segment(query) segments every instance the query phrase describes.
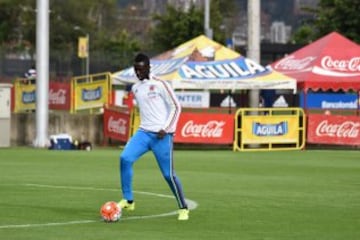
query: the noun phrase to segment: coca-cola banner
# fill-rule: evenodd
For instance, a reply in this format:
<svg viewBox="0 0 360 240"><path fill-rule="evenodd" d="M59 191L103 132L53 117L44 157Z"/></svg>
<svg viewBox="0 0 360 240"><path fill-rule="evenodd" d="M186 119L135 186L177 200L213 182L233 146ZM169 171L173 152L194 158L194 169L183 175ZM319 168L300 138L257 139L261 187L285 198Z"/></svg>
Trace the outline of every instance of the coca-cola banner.
<svg viewBox="0 0 360 240"><path fill-rule="evenodd" d="M308 143L332 144L339 145L360 145L360 116L346 116L334 115L312 114L308 115L307 140Z"/></svg>
<svg viewBox="0 0 360 240"><path fill-rule="evenodd" d="M126 142L127 141L129 137L130 123L130 113L126 112L121 112L106 108L105 107L103 117L104 115L104 121L103 128L104 136L109 138L118 140Z"/></svg>
<svg viewBox="0 0 360 240"><path fill-rule="evenodd" d="M295 115L293 116L274 116L270 115L262 116L251 115L253 116L244 115L242 122L242 142L246 144L257 143L294 143L298 142L299 136L299 117Z"/></svg>
<svg viewBox="0 0 360 240"><path fill-rule="evenodd" d="M197 113L183 112L180 117L177 128L174 141L177 143L190 143L213 144L233 144L234 128L234 115L230 114L203 113L201 112Z"/></svg>
<svg viewBox="0 0 360 240"><path fill-rule="evenodd" d="M56 110L70 110L71 106L71 87L69 83L65 83L51 82L49 86L49 109Z"/></svg>

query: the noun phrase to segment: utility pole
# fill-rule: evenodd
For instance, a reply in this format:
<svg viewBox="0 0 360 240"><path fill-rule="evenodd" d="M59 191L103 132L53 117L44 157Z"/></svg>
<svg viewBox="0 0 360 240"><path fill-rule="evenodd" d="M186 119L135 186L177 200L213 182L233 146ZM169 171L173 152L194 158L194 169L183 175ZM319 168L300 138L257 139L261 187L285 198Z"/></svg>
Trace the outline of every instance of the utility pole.
<svg viewBox="0 0 360 240"><path fill-rule="evenodd" d="M205 34L208 38L212 39L213 37L213 32L211 28L210 27L210 0L203 0L205 1L204 14L204 28Z"/></svg>
<svg viewBox="0 0 360 240"><path fill-rule="evenodd" d="M48 140L48 123L49 115L48 117L49 110L48 106L49 96L48 97L49 89L49 0L37 0L36 7L37 7L36 22L36 68L37 72L36 87L36 137L33 143L34 147L40 147L38 148L46 147Z"/></svg>
<svg viewBox="0 0 360 240"><path fill-rule="evenodd" d="M260 34L261 36L260 29L260 0L248 0L248 24L247 57L253 60L258 63L260 63ZM250 107L256 108L259 106L260 94L260 90L250 90L249 99Z"/></svg>

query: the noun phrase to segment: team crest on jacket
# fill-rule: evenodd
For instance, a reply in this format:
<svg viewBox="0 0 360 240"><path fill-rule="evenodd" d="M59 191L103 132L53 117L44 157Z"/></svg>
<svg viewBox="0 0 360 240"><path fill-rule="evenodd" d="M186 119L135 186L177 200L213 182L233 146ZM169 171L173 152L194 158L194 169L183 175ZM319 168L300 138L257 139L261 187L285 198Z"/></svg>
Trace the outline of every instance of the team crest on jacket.
<svg viewBox="0 0 360 240"><path fill-rule="evenodd" d="M158 94L157 93L155 90L155 86L154 85L150 85L149 88L148 97L151 98L156 98Z"/></svg>

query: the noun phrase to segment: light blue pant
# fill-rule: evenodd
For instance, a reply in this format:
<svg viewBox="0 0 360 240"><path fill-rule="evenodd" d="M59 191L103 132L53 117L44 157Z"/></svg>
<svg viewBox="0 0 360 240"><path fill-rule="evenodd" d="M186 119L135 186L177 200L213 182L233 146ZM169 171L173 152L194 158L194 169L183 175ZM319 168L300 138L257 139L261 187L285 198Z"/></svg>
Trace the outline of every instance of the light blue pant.
<svg viewBox="0 0 360 240"><path fill-rule="evenodd" d="M163 139L158 139L156 133L148 132L139 129L127 143L120 157L120 164L121 182L123 197L128 200L134 200L132 188L133 172L133 164L144 154L149 151L152 151L157 161L159 167L163 176L167 182L177 201L179 208L185 208L187 207L183 193L181 183L175 173L173 166L173 134L166 134Z"/></svg>

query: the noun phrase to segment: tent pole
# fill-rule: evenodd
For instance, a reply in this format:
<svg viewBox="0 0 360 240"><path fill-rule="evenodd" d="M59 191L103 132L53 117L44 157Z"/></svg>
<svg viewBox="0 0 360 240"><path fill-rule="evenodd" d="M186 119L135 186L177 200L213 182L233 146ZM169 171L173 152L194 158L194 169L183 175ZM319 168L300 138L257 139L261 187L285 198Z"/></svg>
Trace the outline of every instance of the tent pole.
<svg viewBox="0 0 360 240"><path fill-rule="evenodd" d="M228 108L228 113L231 114L231 104L232 94L230 89L229 88L228 93L229 100L228 103L229 101Z"/></svg>
<svg viewBox="0 0 360 240"><path fill-rule="evenodd" d="M358 105L357 109L356 114L358 117L360 114L360 89L358 92L357 90L358 98Z"/></svg>

